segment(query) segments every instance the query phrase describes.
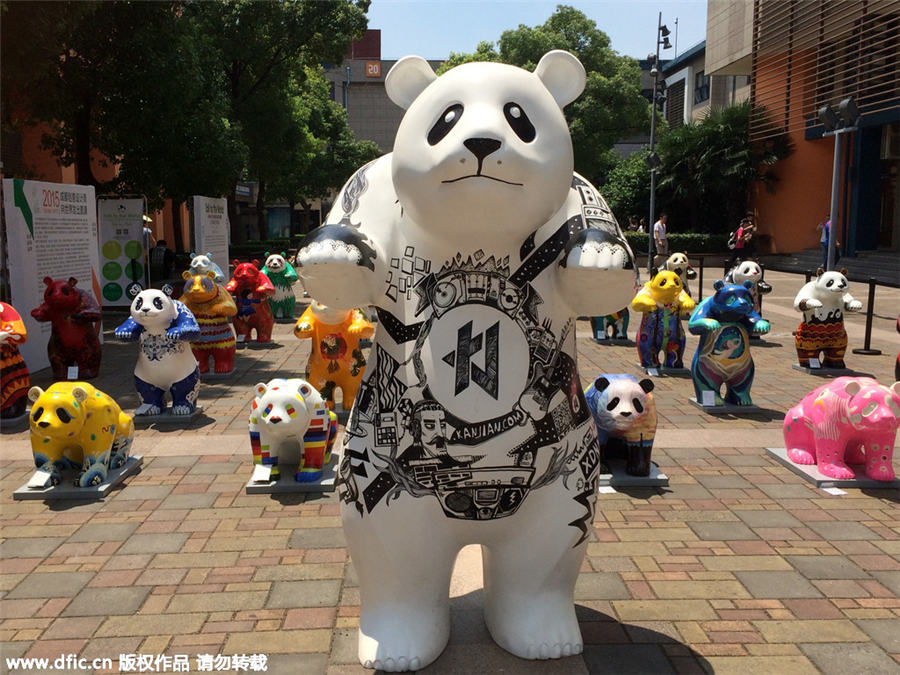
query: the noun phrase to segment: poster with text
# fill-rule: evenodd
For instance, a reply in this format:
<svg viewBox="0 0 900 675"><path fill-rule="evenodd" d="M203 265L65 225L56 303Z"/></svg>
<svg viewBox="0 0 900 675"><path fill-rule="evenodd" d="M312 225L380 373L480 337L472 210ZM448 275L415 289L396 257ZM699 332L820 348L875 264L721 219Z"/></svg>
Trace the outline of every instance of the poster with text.
<svg viewBox="0 0 900 675"><path fill-rule="evenodd" d="M144 246L143 227L143 218L144 208L142 199L108 199L100 198L97 204L100 250L101 278L101 291L104 304L115 306L128 306L132 301L145 287L145 277L146 253Z"/></svg>
<svg viewBox="0 0 900 675"><path fill-rule="evenodd" d="M2 183L7 231L11 296L12 303L25 322L29 340L19 349L32 373L48 366L47 347L51 331L51 322L38 322L31 317L31 311L42 304L45 287L44 276L57 280L77 279L77 288L91 293L102 306L103 300L101 293L95 191L93 186L70 185L5 178Z"/></svg>
<svg viewBox="0 0 900 675"><path fill-rule="evenodd" d="M212 198L200 196L193 196L193 209L195 240L195 252L199 254L209 254L211 258L222 270L228 277L230 224L228 219L227 198Z"/></svg>

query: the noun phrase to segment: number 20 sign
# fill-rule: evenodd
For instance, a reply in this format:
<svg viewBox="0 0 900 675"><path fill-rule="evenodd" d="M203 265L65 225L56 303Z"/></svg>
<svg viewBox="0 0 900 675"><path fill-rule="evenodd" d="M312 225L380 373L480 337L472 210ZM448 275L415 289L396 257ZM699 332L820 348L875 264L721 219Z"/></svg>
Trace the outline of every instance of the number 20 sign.
<svg viewBox="0 0 900 675"><path fill-rule="evenodd" d="M377 61L366 61L366 77L381 77L381 63Z"/></svg>

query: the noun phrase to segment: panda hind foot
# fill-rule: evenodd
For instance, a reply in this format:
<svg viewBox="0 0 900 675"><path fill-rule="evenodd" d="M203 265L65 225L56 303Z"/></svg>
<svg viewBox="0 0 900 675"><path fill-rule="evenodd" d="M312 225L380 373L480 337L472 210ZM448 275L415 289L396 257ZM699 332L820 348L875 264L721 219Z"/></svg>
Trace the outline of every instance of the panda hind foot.
<svg viewBox="0 0 900 675"><path fill-rule="evenodd" d="M172 407L172 413L175 415L189 415L193 413L195 408L192 406L183 404L181 405L176 405Z"/></svg>
<svg viewBox="0 0 900 675"><path fill-rule="evenodd" d="M139 406L135 411L135 416L142 416L159 415L162 411L159 405L151 404L146 403Z"/></svg>
<svg viewBox="0 0 900 675"><path fill-rule="evenodd" d="M576 617L573 603L561 597L557 602L544 603L540 608L534 607L515 613L505 614L502 619L486 614L489 631L497 644L507 651L518 657L531 660L555 659L580 654L583 649L583 641Z"/></svg>
<svg viewBox="0 0 900 675"><path fill-rule="evenodd" d="M428 608L420 616L411 607L406 607L400 612L396 606L390 612L386 611L378 612L378 621L365 621L367 625L377 626L378 636L367 635L361 627L359 631L358 654L359 661L364 667L389 672L417 671L435 661L443 651L449 639L449 615L446 621L436 621L432 611ZM364 610L367 620L376 612Z"/></svg>

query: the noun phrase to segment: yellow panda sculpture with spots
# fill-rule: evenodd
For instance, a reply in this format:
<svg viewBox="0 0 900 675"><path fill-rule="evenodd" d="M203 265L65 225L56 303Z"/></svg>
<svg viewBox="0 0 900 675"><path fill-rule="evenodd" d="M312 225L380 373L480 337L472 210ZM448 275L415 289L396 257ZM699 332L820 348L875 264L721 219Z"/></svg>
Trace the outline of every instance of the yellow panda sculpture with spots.
<svg viewBox="0 0 900 675"><path fill-rule="evenodd" d="M61 470L71 467L80 470L75 481L75 486L84 487L100 484L106 480L109 470L119 468L127 459L134 436L134 422L111 397L85 382L57 382L45 391L36 386L30 389L28 395L33 404L30 414L31 442L35 465L38 470L49 473L52 485L61 481Z"/></svg>

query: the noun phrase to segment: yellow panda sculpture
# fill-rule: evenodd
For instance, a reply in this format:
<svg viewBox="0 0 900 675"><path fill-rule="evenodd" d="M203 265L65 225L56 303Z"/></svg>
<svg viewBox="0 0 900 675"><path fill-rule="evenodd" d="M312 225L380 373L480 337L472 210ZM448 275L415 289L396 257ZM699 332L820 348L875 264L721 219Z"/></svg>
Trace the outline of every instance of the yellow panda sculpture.
<svg viewBox="0 0 900 675"><path fill-rule="evenodd" d="M681 279L677 273L665 270L656 272L632 300L631 309L644 314L637 338L637 345L641 366L645 368L657 368L662 367L678 369L683 368L683 355L686 341L680 318L684 316L689 316L696 304L684 290ZM664 354L664 361L660 363L659 352Z"/></svg>
<svg viewBox="0 0 900 675"><path fill-rule="evenodd" d="M32 451L36 468L50 474L51 483L55 485L61 481L61 470L70 467L81 469L74 483L81 488L105 482L109 470L120 467L127 459L134 436L134 422L111 397L85 382L57 382L45 391L36 386L30 389L28 395L32 403L30 422Z"/></svg>

